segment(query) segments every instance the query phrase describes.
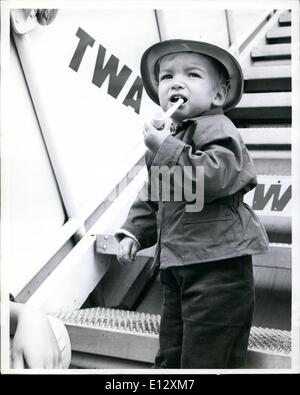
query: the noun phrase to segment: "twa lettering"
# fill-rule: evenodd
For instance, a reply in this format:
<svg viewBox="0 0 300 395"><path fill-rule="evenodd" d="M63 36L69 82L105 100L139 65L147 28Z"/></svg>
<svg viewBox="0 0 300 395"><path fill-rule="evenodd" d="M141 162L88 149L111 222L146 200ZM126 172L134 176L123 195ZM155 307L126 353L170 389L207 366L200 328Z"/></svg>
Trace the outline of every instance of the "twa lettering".
<svg viewBox="0 0 300 395"><path fill-rule="evenodd" d="M292 190L290 177L286 176L258 176L258 184L255 189L246 194L244 201L248 204L257 212L261 212L262 215L278 215L291 216L291 204Z"/></svg>
<svg viewBox="0 0 300 395"><path fill-rule="evenodd" d="M118 74L119 63L119 59L112 54L105 65L104 61L106 53L106 48L99 44L98 52L95 66L92 81L92 83L100 88L108 77L108 89L107 93L114 98L117 98L127 81L132 72L130 68L124 65ZM79 42L69 65L70 68L77 72L88 47L93 47L95 40L87 33L79 27L76 36L79 38ZM139 114L140 110L143 88L142 80L140 76L137 76L134 82L128 92L123 102L125 106L132 107L137 114Z"/></svg>
<svg viewBox="0 0 300 395"><path fill-rule="evenodd" d="M280 184L271 185L265 192L265 185L261 184L256 186L253 203L253 210L263 210L269 201L272 200L272 204L271 209L273 211L283 211L287 204L291 198L291 186L289 186L279 199L279 197L282 187Z"/></svg>

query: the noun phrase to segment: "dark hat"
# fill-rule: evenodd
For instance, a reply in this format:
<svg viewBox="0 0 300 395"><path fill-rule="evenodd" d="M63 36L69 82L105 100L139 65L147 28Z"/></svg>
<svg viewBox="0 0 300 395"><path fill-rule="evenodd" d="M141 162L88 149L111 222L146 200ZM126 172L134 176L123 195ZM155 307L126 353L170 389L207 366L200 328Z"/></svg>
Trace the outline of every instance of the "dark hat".
<svg viewBox="0 0 300 395"><path fill-rule="evenodd" d="M227 51L219 47L209 43L191 40L174 39L162 41L151 46L144 52L141 61L141 74L144 86L149 96L155 103L159 104L157 76L157 63L160 58L166 55L183 52L191 52L209 56L220 62L224 66L227 71L229 79L227 98L223 106L224 110L227 111L237 105L241 98L243 91L243 76L241 68L237 60Z"/></svg>

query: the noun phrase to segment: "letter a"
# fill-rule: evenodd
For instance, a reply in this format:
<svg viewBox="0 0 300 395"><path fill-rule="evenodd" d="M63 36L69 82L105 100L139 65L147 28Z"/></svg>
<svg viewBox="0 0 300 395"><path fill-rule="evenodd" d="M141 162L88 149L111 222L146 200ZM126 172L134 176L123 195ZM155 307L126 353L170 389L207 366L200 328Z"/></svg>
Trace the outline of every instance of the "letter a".
<svg viewBox="0 0 300 395"><path fill-rule="evenodd" d="M141 101L143 90L143 86L141 77L138 76L135 81L125 98L123 102L123 104L127 106L131 106L138 115L140 111ZM135 100L134 96L137 96Z"/></svg>

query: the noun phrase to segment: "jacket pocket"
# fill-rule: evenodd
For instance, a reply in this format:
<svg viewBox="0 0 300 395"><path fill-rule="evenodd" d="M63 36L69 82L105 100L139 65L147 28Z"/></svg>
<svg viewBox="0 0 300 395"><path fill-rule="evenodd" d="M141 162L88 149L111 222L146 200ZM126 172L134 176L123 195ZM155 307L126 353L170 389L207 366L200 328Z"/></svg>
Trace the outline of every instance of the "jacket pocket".
<svg viewBox="0 0 300 395"><path fill-rule="evenodd" d="M197 212L184 212L183 221L186 224L200 223L220 221L225 221L233 219L233 214L229 206L221 205L215 205L206 205L201 211Z"/></svg>
<svg viewBox="0 0 300 395"><path fill-rule="evenodd" d="M184 260L190 262L200 262L204 260L214 260L222 257L232 251L232 242L235 238L233 226L233 223L235 219L231 207L223 205L206 205L201 212L193 213L184 213L183 227L184 229Z"/></svg>

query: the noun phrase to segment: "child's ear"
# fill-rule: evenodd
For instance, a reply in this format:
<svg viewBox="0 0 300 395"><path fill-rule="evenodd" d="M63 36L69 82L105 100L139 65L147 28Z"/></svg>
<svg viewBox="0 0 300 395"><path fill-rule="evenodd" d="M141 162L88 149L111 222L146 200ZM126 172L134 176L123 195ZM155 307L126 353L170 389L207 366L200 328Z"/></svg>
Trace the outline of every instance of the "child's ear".
<svg viewBox="0 0 300 395"><path fill-rule="evenodd" d="M227 87L225 84L221 84L219 85L212 103L215 106L222 106L225 102L227 95Z"/></svg>

